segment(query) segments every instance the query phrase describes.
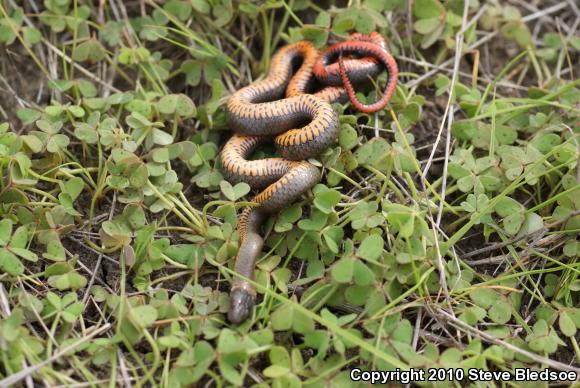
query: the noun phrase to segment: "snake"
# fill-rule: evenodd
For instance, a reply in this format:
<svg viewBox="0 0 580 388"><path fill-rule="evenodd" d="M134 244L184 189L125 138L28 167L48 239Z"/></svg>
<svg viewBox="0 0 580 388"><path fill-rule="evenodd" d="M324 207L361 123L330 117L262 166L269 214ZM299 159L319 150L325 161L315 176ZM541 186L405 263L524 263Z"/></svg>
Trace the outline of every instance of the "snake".
<svg viewBox="0 0 580 388"><path fill-rule="evenodd" d="M254 190L261 191L250 200L258 206L248 206L243 209L238 220L239 246L233 270L238 274L233 280L230 293L230 305L227 317L231 323L241 323L249 317L256 302L256 288L245 279L254 279L254 267L264 244L260 229L267 216L281 210L296 201L322 178L319 169L306 160L316 156L329 147L336 139L340 130L338 116L331 104L350 100L354 107L364 112L373 112L381 109L387 104L395 89L398 73L396 62L387 50L384 38L378 33L365 34L355 33L348 40L331 45L321 54L310 41L301 41L281 47L273 57L266 77L238 90L228 99L226 107L226 121L234 132L219 154L224 178L232 184L245 182ZM383 96L376 102L369 105L362 104L356 97L353 85L378 76L383 69L387 69L388 77ZM253 153L263 142L273 142L280 156L256 160L250 159Z"/></svg>

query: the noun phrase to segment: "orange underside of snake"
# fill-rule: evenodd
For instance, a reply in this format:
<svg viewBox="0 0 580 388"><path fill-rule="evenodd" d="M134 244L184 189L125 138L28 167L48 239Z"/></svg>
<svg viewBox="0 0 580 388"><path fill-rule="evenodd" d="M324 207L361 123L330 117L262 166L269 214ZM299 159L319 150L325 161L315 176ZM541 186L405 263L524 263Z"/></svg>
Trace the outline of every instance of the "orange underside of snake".
<svg viewBox="0 0 580 388"><path fill-rule="evenodd" d="M243 322L250 314L256 301L256 290L246 279L253 279L254 267L264 242L260 234L260 227L265 217L293 203L320 180L320 170L305 159L316 156L331 145L339 134L338 114L332 108L331 103L344 101L348 98L356 109L365 112L373 112L384 108L395 90L398 73L397 66L392 56L388 53L384 39L377 32L368 35L352 34L349 40L332 45L321 54L310 42L302 41L281 48L272 59L269 72L265 78L239 90L229 99L226 112L228 121L235 133L225 145L220 155L225 178L232 183L246 182L254 189L263 190L252 199L258 206L245 208L240 216L238 227L240 243L234 269L241 276L234 280L230 295L231 299L228 319L233 323ZM369 105L362 104L357 99L352 85L377 76L384 69L388 70L388 78L384 93L378 101ZM273 141L282 157L253 160L248 159L257 146L266 141ZM309 92L314 83L323 84L322 88L315 92Z"/></svg>

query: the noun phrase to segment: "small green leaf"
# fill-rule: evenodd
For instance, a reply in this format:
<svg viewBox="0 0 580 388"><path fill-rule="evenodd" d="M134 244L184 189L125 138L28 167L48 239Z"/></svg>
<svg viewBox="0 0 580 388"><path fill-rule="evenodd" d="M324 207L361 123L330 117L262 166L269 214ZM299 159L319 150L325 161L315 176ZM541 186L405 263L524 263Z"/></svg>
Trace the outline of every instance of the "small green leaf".
<svg viewBox="0 0 580 388"><path fill-rule="evenodd" d="M140 306L131 308L130 313L131 321L140 327L145 328L151 326L156 320L158 315L157 311L154 307L147 305L143 305L145 306Z"/></svg>
<svg viewBox="0 0 580 388"><path fill-rule="evenodd" d="M419 19L434 18L440 17L445 10L441 4L438 0L414 0L412 4L413 15Z"/></svg>
<svg viewBox="0 0 580 388"><path fill-rule="evenodd" d="M12 220L8 218L3 218L5 219L0 220L0 246L4 246L7 245L10 239L12 232L13 224Z"/></svg>
<svg viewBox="0 0 580 388"><path fill-rule="evenodd" d="M142 207L136 204L128 204L123 211L123 215L130 226L134 230L138 230L142 228L146 225L146 218L145 213Z"/></svg>
<svg viewBox="0 0 580 388"><path fill-rule="evenodd" d="M186 77L186 83L191 86L198 86L201 79L202 69L202 62L195 60L186 60L181 64L180 71L184 73Z"/></svg>
<svg viewBox="0 0 580 388"><path fill-rule="evenodd" d="M503 226L506 232L512 235L514 235L520 230L521 226L525 219L525 214L522 212L517 212L512 214L511 214L504 218L503 222Z"/></svg>
<svg viewBox="0 0 580 388"><path fill-rule="evenodd" d="M512 21L508 22L501 27L500 31L506 38L513 39L522 47L525 47L530 44L531 40L531 33L527 25L520 20L516 21Z"/></svg>
<svg viewBox="0 0 580 388"><path fill-rule="evenodd" d="M85 185L83 179L79 177L74 177L66 181L63 185L63 192L64 192L70 195L73 201L77 199L80 194L83 190Z"/></svg>
<svg viewBox="0 0 580 388"><path fill-rule="evenodd" d="M71 289L76 290L85 287L87 283L87 279L84 277L73 271L60 275L53 276L49 277L48 282L51 286L56 288L62 291L64 290Z"/></svg>
<svg viewBox="0 0 580 388"><path fill-rule="evenodd" d="M342 148L349 150L355 147L358 143L358 134L356 130L352 126L348 124L342 124L339 136L339 143Z"/></svg>
<svg viewBox="0 0 580 388"><path fill-rule="evenodd" d="M152 153L152 156L153 160L157 163L165 163L169 161L170 160L169 155L169 150L166 148L157 148L159 149L155 149Z"/></svg>
<svg viewBox="0 0 580 388"><path fill-rule="evenodd" d="M382 255L384 243L382 236L377 234L373 234L366 237L362 242L358 250L358 256L364 259L373 261L378 259Z"/></svg>
<svg viewBox="0 0 580 388"><path fill-rule="evenodd" d="M43 145L42 141L37 137L32 135L22 135L21 138L26 146L28 146L33 153L38 153L42 151Z"/></svg>
<svg viewBox="0 0 580 388"><path fill-rule="evenodd" d="M231 201L235 201L235 193L233 188L231 184L225 180L220 182L220 188L222 192L227 199Z"/></svg>
<svg viewBox="0 0 580 388"><path fill-rule="evenodd" d="M168 114L172 114L176 112L177 99L177 95L173 94L169 95L167 95L161 98L158 103L158 108L161 113Z"/></svg>
<svg viewBox="0 0 580 388"><path fill-rule="evenodd" d="M354 266L354 280L357 285L362 286L367 286L371 285L375 283L375 275L371 269L363 262L359 260L356 260Z"/></svg>
<svg viewBox="0 0 580 388"><path fill-rule="evenodd" d="M350 282L353 276L354 272L354 260L347 258L342 258L333 265L331 272L332 277L336 282L341 283L346 283Z"/></svg>
<svg viewBox="0 0 580 388"><path fill-rule="evenodd" d="M0 268L5 272L11 275L16 276L23 274L24 270L24 267L18 258L12 253L5 249L0 249Z"/></svg>
<svg viewBox="0 0 580 388"><path fill-rule="evenodd" d="M488 312L489 318L494 322L498 324L505 324L510 320L511 316L511 305L506 301L501 299L491 307Z"/></svg>
<svg viewBox="0 0 580 388"><path fill-rule="evenodd" d="M326 190L316 193L314 201L314 205L321 211L326 214L332 213L334 206L340 202L341 196L340 192L330 189L332 190Z"/></svg>
<svg viewBox="0 0 580 388"><path fill-rule="evenodd" d="M306 231L319 231L323 228L326 223L328 216L324 213L316 209L313 213L310 219L304 219L299 221L298 224L299 228Z"/></svg>
<svg viewBox="0 0 580 388"><path fill-rule="evenodd" d="M66 135L62 134L55 134L49 138L49 140L46 146L47 151L54 153L58 152L62 149L66 148L70 142L70 140Z"/></svg>
<svg viewBox="0 0 580 388"><path fill-rule="evenodd" d="M493 290L488 288L478 287L470 292L469 295L475 304L483 308L487 309L499 301L500 297L498 293Z"/></svg>
<svg viewBox="0 0 580 388"><path fill-rule="evenodd" d="M272 365L263 370L263 374L267 377L272 378L278 378L282 377L286 375L290 372L290 369L286 367L278 365Z"/></svg>
<svg viewBox="0 0 580 388"><path fill-rule="evenodd" d="M497 214L502 217L506 217L512 214L516 213L520 213L523 209L521 204L515 200L509 197L501 197L497 202L494 209Z"/></svg>
<svg viewBox="0 0 580 388"><path fill-rule="evenodd" d="M272 325L272 329L276 331L284 331L288 330L292 327L293 315L293 310L291 306L286 304L283 304L270 315L270 321Z"/></svg>
<svg viewBox="0 0 580 388"><path fill-rule="evenodd" d="M153 140L155 144L161 145L163 146L171 144L173 141L173 137L168 133L156 128L154 128L153 131Z"/></svg>
<svg viewBox="0 0 580 388"><path fill-rule="evenodd" d="M105 58L105 52L102 46L97 39L91 38L75 47L72 56L75 61L84 62L90 62L95 63L100 61Z"/></svg>
<svg viewBox="0 0 580 388"><path fill-rule="evenodd" d="M73 105L68 107L68 110L74 117L79 118L80 118L84 117L85 113L85 111L82 107Z"/></svg>
<svg viewBox="0 0 580 388"><path fill-rule="evenodd" d="M187 95L183 94L177 94L177 103L175 108L175 112L182 117L194 117L196 114L196 108L194 102Z"/></svg>
<svg viewBox="0 0 580 388"><path fill-rule="evenodd" d="M10 245L11 249L16 248L25 248L28 241L28 230L27 226L19 226L13 234L10 240ZM6 245L4 244L3 244L0 240L0 245Z"/></svg>
<svg viewBox="0 0 580 388"><path fill-rule="evenodd" d="M47 251L42 255L47 259L54 261L66 261L66 256L64 248L59 240L51 240L47 245Z"/></svg>
<svg viewBox="0 0 580 388"><path fill-rule="evenodd" d="M544 225L542 217L535 213L528 213L522 226L518 234L518 235L526 235L531 234L542 229L543 229Z"/></svg>
<svg viewBox="0 0 580 388"><path fill-rule="evenodd" d="M16 35L12 28L8 25L0 24L0 42L4 42L8 45L12 44L16 38Z"/></svg>
<svg viewBox="0 0 580 388"><path fill-rule="evenodd" d="M429 34L433 32L438 28L441 23L441 21L438 16L433 18L419 19L414 24L414 29L419 33L424 35Z"/></svg>
<svg viewBox="0 0 580 388"><path fill-rule="evenodd" d="M41 32L37 29L33 27L29 27L27 26L22 29L23 34L23 38L28 45L33 45L40 42L42 38Z"/></svg>
<svg viewBox="0 0 580 388"><path fill-rule="evenodd" d="M235 200L239 199L245 195L250 192L251 187L246 183L245 182L241 182L236 184L233 188L233 189L235 196Z"/></svg>
<svg viewBox="0 0 580 388"><path fill-rule="evenodd" d="M559 325L560 329L564 335L568 337L572 337L576 335L577 328L572 319L567 311L563 311L560 315L559 321Z"/></svg>
<svg viewBox="0 0 580 388"><path fill-rule="evenodd" d="M129 177L129 181L130 185L136 188L140 188L144 186L147 182L149 177L149 172L146 166L142 164L135 168L135 169L131 174Z"/></svg>
<svg viewBox="0 0 580 388"><path fill-rule="evenodd" d="M329 249L334 253L337 254L339 253L339 249L342 243L342 239L344 235L344 231L341 227L337 226L332 226L324 229L323 234L324 240Z"/></svg>
<svg viewBox="0 0 580 388"><path fill-rule="evenodd" d="M22 122L25 125L32 123L39 119L42 113L38 111L33 109L25 108L21 108L17 110L17 116Z"/></svg>
<svg viewBox="0 0 580 388"><path fill-rule="evenodd" d="M36 262L38 260L38 256L35 253L23 248L11 247L10 248L11 252L24 259L32 262Z"/></svg>

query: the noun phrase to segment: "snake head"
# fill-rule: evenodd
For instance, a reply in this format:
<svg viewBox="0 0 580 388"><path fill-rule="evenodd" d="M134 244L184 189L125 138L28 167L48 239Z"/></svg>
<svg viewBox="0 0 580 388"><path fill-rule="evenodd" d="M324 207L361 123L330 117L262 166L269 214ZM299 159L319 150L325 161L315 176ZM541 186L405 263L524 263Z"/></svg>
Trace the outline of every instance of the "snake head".
<svg viewBox="0 0 580 388"><path fill-rule="evenodd" d="M250 292L246 289L242 288L236 288L231 291L230 298L230 308L228 312L228 320L232 323L241 323L246 320L252 311L255 304L256 297Z"/></svg>

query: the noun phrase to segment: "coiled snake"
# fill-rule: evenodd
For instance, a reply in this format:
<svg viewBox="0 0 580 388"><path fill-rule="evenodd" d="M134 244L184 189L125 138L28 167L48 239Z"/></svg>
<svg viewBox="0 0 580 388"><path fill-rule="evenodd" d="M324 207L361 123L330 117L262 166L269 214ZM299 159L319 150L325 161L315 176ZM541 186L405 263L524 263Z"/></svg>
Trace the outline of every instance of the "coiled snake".
<svg viewBox="0 0 580 388"><path fill-rule="evenodd" d="M220 155L225 178L232 183L246 182L254 189L262 191L251 200L259 206L245 208L240 216L238 226L240 243L235 265L235 271L247 278L253 279L254 267L264 242L259 229L266 216L291 204L320 180L320 170L305 160L319 154L334 142L339 132L338 116L331 106L332 102L344 102L348 96L355 108L365 112L373 112L381 109L387 104L395 89L399 72L394 59L386 50L386 42L377 32L368 35L352 34L349 40L332 45L320 54L311 42L303 41L288 45L279 50L273 58L266 78L239 90L228 100L226 113L228 123L236 133L227 142ZM242 322L250 315L256 300L256 289L244 279L236 278L230 292L231 302L227 320L233 323ZM386 67L388 79L384 93L380 100L370 105L364 105L357 100L352 83L358 83L376 76ZM273 138L277 148L282 157L253 160L248 160L256 146ZM307 94L315 81L325 86L315 93Z"/></svg>

